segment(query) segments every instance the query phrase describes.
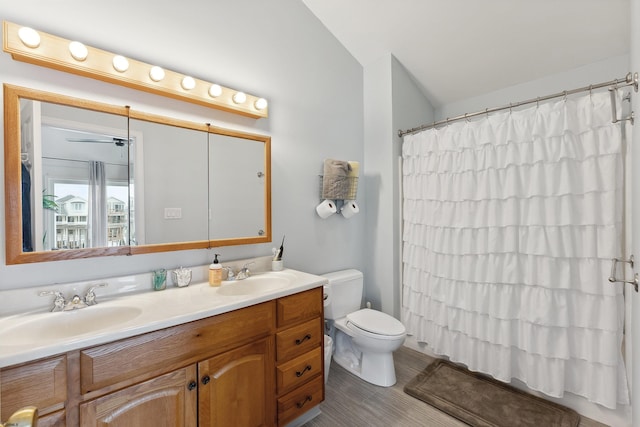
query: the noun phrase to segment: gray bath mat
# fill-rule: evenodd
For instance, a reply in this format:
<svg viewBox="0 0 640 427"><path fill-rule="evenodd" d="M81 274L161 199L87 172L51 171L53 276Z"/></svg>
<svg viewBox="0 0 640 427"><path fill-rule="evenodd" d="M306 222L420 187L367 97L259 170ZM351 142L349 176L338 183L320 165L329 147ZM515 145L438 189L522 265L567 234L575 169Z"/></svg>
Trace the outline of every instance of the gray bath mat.
<svg viewBox="0 0 640 427"><path fill-rule="evenodd" d="M469 371L444 360L437 360L426 368L404 387L405 392L472 426L485 427L577 427L580 421L578 413L568 408L529 394L486 376Z"/></svg>

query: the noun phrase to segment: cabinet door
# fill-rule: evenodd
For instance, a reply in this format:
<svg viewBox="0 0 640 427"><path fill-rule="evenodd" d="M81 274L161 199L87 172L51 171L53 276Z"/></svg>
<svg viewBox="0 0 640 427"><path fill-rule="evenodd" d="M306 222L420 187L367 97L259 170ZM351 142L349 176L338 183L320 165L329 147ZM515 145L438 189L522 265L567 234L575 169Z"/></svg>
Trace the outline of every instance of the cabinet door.
<svg viewBox="0 0 640 427"><path fill-rule="evenodd" d="M85 427L130 427L134 426L175 427L192 427L196 425L197 407L197 394L196 369L193 365L104 396L80 405L80 426Z"/></svg>
<svg viewBox="0 0 640 427"><path fill-rule="evenodd" d="M198 364L199 388L199 425L203 427L223 426L246 427L271 426L275 424L275 393L273 355L273 338L269 337L219 355Z"/></svg>
<svg viewBox="0 0 640 427"><path fill-rule="evenodd" d="M53 412L64 409L67 398L67 360L65 354L13 367L0 369L0 423L16 411L25 406L37 406L41 418Z"/></svg>

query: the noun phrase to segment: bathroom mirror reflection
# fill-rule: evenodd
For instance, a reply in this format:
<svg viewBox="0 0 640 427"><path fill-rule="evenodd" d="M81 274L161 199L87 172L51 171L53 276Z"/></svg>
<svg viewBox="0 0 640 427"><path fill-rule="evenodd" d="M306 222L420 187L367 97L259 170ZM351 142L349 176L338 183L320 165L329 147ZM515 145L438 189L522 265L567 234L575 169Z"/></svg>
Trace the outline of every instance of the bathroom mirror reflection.
<svg viewBox="0 0 640 427"><path fill-rule="evenodd" d="M13 264L114 255L122 255L265 242L271 241L270 220L270 138L135 111L130 109L8 85L4 85L5 119L5 179L6 263ZM247 179L250 169L254 179Z"/></svg>
<svg viewBox="0 0 640 427"><path fill-rule="evenodd" d="M210 239L227 239L235 237L247 237L264 234L267 226L266 219L262 207L266 202L267 175L266 170L267 164L264 153L264 147L262 141L225 135L212 135L209 144L209 166L210 170L209 195L211 213L209 226L210 234ZM233 185L225 185L225 177L227 182L233 182Z"/></svg>
<svg viewBox="0 0 640 427"><path fill-rule="evenodd" d="M188 123L162 123L148 119L130 119L130 128L135 137L137 159L131 178L135 204L132 207L135 229L131 235L131 245L135 246L208 240L208 210L207 141L208 135L205 124L201 129L190 128Z"/></svg>

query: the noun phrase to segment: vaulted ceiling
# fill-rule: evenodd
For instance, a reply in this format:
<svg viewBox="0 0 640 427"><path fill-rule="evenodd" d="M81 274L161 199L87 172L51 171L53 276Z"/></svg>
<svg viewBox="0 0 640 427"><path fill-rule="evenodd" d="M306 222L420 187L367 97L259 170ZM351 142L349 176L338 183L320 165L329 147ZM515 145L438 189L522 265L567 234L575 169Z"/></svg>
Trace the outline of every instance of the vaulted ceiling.
<svg viewBox="0 0 640 427"><path fill-rule="evenodd" d="M364 67L390 53L396 57L416 80L426 96L435 107L482 94L628 53L630 32L629 0L302 0L328 29Z"/></svg>

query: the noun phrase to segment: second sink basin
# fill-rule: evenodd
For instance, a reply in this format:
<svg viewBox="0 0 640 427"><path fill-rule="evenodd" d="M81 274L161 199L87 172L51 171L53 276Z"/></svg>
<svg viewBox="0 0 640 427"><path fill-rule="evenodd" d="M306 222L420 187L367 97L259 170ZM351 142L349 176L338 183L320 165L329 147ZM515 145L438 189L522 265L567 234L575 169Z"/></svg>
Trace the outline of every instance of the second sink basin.
<svg viewBox="0 0 640 427"><path fill-rule="evenodd" d="M291 277L286 273L279 272L277 273L266 273L250 277L243 280L226 282L217 290L217 294L227 296L233 296L248 295L272 291L286 287L291 284Z"/></svg>
<svg viewBox="0 0 640 427"><path fill-rule="evenodd" d="M58 340L101 330L133 320L141 314L142 310L136 307L122 306L97 305L73 311L25 315L23 319L15 320L12 325L0 330L0 342L4 345L15 346L35 344Z"/></svg>

